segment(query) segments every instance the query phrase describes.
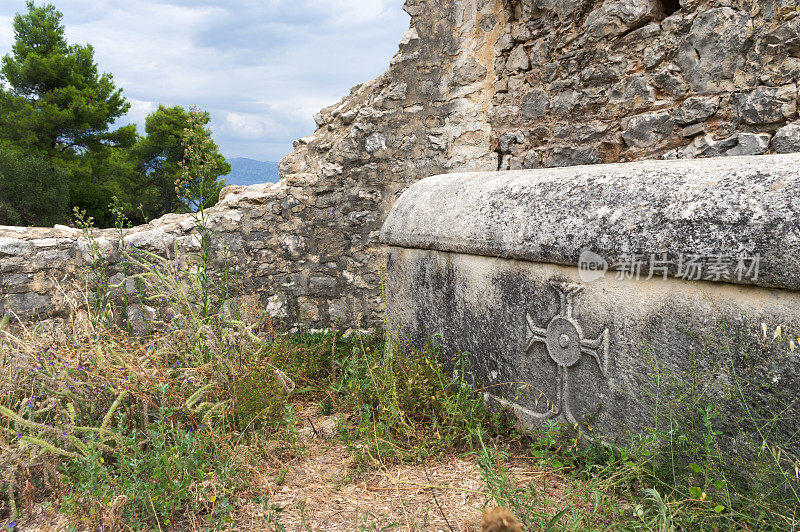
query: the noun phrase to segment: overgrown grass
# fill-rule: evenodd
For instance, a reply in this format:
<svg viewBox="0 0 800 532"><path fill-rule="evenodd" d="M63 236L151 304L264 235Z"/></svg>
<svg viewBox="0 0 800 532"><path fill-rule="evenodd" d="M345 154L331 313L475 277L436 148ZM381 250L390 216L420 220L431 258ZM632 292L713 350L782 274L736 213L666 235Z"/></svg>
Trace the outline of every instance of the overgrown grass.
<svg viewBox="0 0 800 532"><path fill-rule="evenodd" d="M433 351L400 354L382 334L344 338L337 333L280 335L265 321L258 327L218 322L216 330L202 323L204 334L178 329L139 338L120 330L98 333L94 327L75 327L72 334L60 340L5 331L2 345L0 427L4 434L2 452L4 500L0 509L11 522L19 517L23 486L33 482L39 490L62 499L62 509L99 527L122 523L134 528L157 528L200 519L213 523L225 523L221 493L229 493L242 478L237 472L235 441L255 432L263 438L291 439L293 401L316 401L321 409L346 414L352 421L344 428L342 437L349 442L364 441L362 466L378 461L418 460L447 452L475 450L477 441L470 428L476 425L490 427L494 434L510 434L510 429L499 415L488 410L470 389L446 376Z"/></svg>
<svg viewBox="0 0 800 532"><path fill-rule="evenodd" d="M797 429L800 424L800 399L785 386L779 386L778 379L787 377L780 367L792 361L795 337L778 327L757 331L734 326L724 320L712 336L699 336L687 330L685 334L694 336L699 347L692 355L690 366L679 372L662 364L651 354L650 390L653 397L654 433L641 439L638 449L640 460L653 479L652 487L662 494L660 501L669 501L686 528L736 529L743 526L758 530L777 530L796 529L800 511L800 461L796 454L799 444Z"/></svg>
<svg viewBox="0 0 800 532"><path fill-rule="evenodd" d="M99 254L93 254L86 313L75 307L74 320L55 333L17 327L11 330L6 316L0 328L0 519L12 524L30 512L37 496L58 499L61 509L97 530L124 526L133 529L230 528L237 493L247 491L249 462L265 440L280 441L281 453L302 453L297 437L297 404L317 403L320 412L339 416L339 438L350 445L360 471L458 453L479 463L489 499L511 509L527 530L797 530L800 463L796 457L798 416L797 398L777 393L769 379L782 360L771 355L783 336L722 329L718 337L703 338L693 366L679 373L651 358L654 430L621 447L577 438L570 427L551 425L521 433L507 414L488 408L476 391L466 357L444 360L432 343L417 348L402 345L383 331L344 337L337 331L279 334L256 301L241 298L235 306L224 274L199 274L213 259L200 254L170 259L123 247L128 259L121 278L112 284ZM541 473L536 481L520 482L509 468L521 455ZM133 312L155 301L169 313L144 321ZM272 529L280 529L279 512L270 511Z"/></svg>
<svg viewBox="0 0 800 532"><path fill-rule="evenodd" d="M254 299L236 298L223 250L212 250L213 235L202 211L195 217L200 248L186 256L162 257L124 245L125 220L118 218L122 270L112 277L87 219L82 220L90 255L82 305L74 305L71 321L55 332L0 322L0 524L5 531L32 513L35 501L48 497L76 521L96 530L235 529L232 513L250 487L253 458L260 453L302 454L297 406L316 402L319 412L338 418L338 437L357 457L353 474L402 462L422 463L444 455L458 455L477 462L486 487L486 502L509 508L527 530L798 530L800 463L791 450L797 448L797 398L775 393L768 379L779 360L769 356L782 334L754 341L750 331L703 339L696 365L678 374L652 357L653 431L621 447L577 438L571 427L548 425L536 431L519 431L508 414L487 407L472 382L466 356L446 361L433 345L403 346L383 331L345 336L338 331L280 334ZM280 510L261 497L267 529L282 530ZM380 516L356 524L363 529L380 529ZM537 474L522 478L515 472L520 460ZM284 466L274 479L280 485L287 470ZM266 452L265 442L279 443Z"/></svg>
<svg viewBox="0 0 800 532"><path fill-rule="evenodd" d="M769 447L742 440L736 463L750 468L734 477L711 403L696 394L668 394L672 403L662 405L670 429L624 449L596 442L577 441L567 427L552 425L535 432L518 432L505 414L487 408L467 378L470 373L462 359L442 362L436 348L402 349L384 333L343 337L338 332L278 334L264 317L245 325L239 321L197 322L198 331L178 328L138 337L118 329L102 331L76 321L70 334L58 340L33 332L14 334L5 329L0 360L3 489L0 519L20 520L32 491L59 499L62 510L98 529L121 525L135 529L164 529L191 522L224 529L233 508L233 494L247 484L245 454L238 446L255 438L283 440L287 449L296 448L294 404L314 402L322 412L341 415L340 439L351 444L361 469L455 453L476 458L494 503L511 508L528 530L788 530L794 525L796 472ZM545 474L539 481L520 484L509 471L511 461L522 456ZM668 386L665 374L661 375L662 393Z"/></svg>

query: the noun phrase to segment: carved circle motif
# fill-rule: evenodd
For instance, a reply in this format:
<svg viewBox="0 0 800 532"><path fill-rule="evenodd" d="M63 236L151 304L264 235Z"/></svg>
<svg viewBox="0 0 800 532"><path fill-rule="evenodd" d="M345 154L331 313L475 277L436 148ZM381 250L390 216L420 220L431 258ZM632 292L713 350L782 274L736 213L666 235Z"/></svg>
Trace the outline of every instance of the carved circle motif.
<svg viewBox="0 0 800 532"><path fill-rule="evenodd" d="M566 317L557 316L552 319L548 325L545 338L548 353L551 358L559 365L570 367L574 365L580 360L581 352L581 331L578 324Z"/></svg>

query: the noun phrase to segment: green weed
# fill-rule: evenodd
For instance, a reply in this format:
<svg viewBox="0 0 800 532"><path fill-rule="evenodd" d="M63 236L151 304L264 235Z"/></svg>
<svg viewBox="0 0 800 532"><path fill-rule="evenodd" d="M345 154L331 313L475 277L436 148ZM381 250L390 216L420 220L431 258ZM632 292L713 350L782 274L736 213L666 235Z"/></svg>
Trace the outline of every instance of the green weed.
<svg viewBox="0 0 800 532"><path fill-rule="evenodd" d="M109 524L122 523L134 529L172 527L185 510L207 515L210 523L224 524L232 510L226 491L233 472L215 451L213 441L202 427L194 431L177 427L168 421L176 413L167 408L162 408L155 420L143 431L126 436L118 449L107 455L97 450L63 464L62 469L68 490L62 501L62 509L74 515L87 515L94 521ZM213 486L210 490L203 485Z"/></svg>
<svg viewBox="0 0 800 532"><path fill-rule="evenodd" d="M689 367L679 371L664 366L651 355L652 395L657 398L654 426L659 429L638 450L642 470L648 474L653 491L648 492L648 500L656 502L655 494L675 502L670 523L677 527L721 530L745 527L761 530L783 530L795 528L800 499L800 482L796 452L800 444L795 429L800 418L800 404L797 397L788 396L777 388L772 378L786 348L777 335L771 340L753 331L723 323L714 336L698 338L700 348Z"/></svg>

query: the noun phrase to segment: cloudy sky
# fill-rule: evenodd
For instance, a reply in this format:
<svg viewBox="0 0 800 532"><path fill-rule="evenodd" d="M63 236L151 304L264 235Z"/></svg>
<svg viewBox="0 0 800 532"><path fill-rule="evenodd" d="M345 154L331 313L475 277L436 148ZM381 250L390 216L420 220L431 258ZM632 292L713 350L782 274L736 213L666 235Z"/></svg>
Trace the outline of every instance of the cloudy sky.
<svg viewBox="0 0 800 532"><path fill-rule="evenodd" d="M314 131L313 114L322 107L337 102L355 84L371 79L385 71L410 20L402 8L403 0L51 0L62 13L68 42L93 44L96 58L102 72L112 73L132 106L123 123L134 122L142 133L145 116L160 104L189 106L196 105L211 112L214 137L226 157L240 156L275 162L291 150L291 142ZM15 13L26 9L24 0L0 0L0 56L9 52L13 39L12 20Z"/></svg>

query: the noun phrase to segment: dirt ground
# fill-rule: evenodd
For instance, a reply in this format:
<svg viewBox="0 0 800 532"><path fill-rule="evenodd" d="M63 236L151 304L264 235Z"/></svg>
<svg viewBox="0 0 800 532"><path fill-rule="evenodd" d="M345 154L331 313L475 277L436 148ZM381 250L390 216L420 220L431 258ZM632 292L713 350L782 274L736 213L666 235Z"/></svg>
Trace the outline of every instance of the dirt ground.
<svg viewBox="0 0 800 532"><path fill-rule="evenodd" d="M297 415L305 423L296 430L296 440L290 443L268 442L260 450L245 446L252 455L239 463L246 463L247 488L232 495L235 504L230 523L220 529L248 531L276 530L299 531L403 530L416 531L478 531L484 510L495 506L484 482L475 456L470 454L441 457L422 463L381 465L380 457L369 467L360 469L353 466L358 444L344 444L337 436L339 421L333 416L320 416L310 407ZM20 531L64 532L89 530L86 521L76 521L55 511L53 503L40 502L32 506L29 517L17 523ZM559 475L521 458L504 463L504 469L521 484L534 483L546 488L551 500L564 498L564 481ZM208 530L209 524L201 511L174 528L162 523L162 530ZM103 526L100 530L128 530L124 523L117 522ZM198 506L208 506L210 501L198 501Z"/></svg>
<svg viewBox="0 0 800 532"><path fill-rule="evenodd" d="M270 501L267 505L246 505L236 512L238 530L280 529L281 524L287 530L337 531L353 530L478 531L484 509L495 507L474 455L450 456L433 459L421 464L401 464L379 465L365 472L358 472L354 465L354 448L335 438L336 422L334 418L315 415L311 409L300 415L307 422L298 432L302 442L303 452L283 465L277 463L252 472L254 489ZM563 481L557 474L540 468L521 458L504 463L503 467L520 484L534 483L547 488L551 500L563 497ZM372 456L376 464L383 464L381 457Z"/></svg>

